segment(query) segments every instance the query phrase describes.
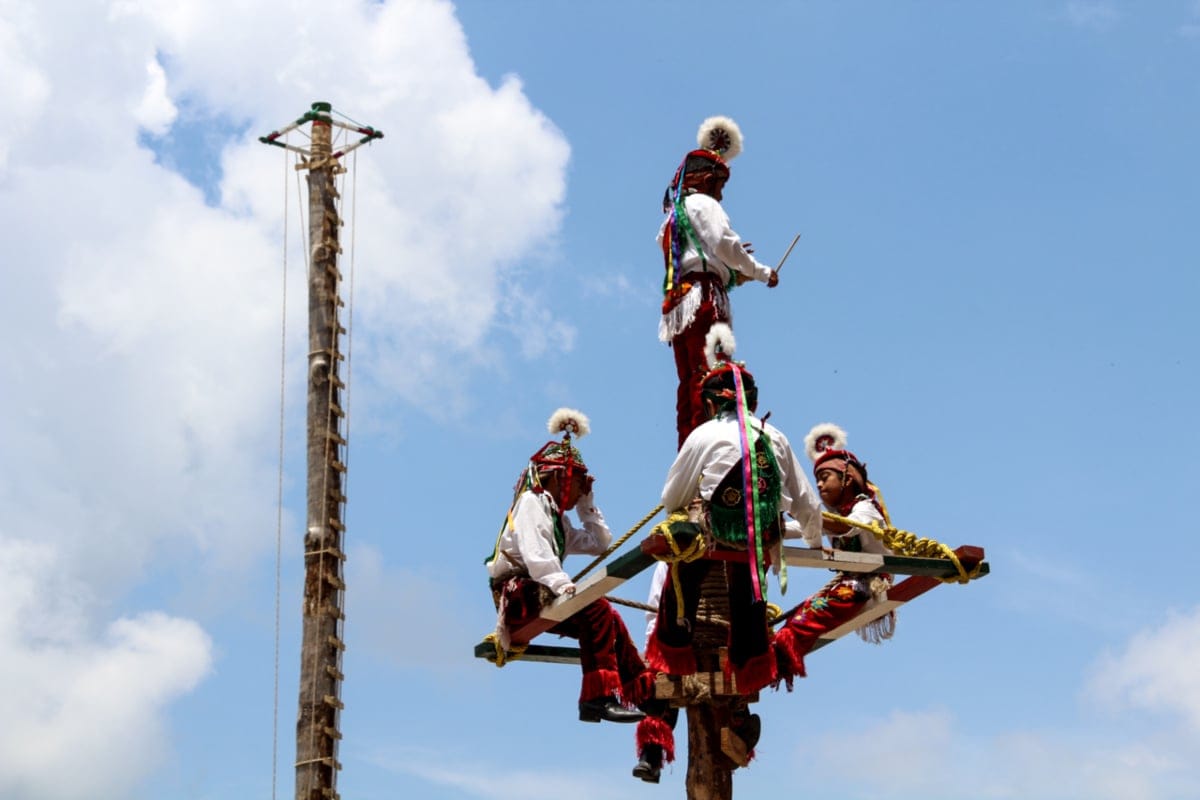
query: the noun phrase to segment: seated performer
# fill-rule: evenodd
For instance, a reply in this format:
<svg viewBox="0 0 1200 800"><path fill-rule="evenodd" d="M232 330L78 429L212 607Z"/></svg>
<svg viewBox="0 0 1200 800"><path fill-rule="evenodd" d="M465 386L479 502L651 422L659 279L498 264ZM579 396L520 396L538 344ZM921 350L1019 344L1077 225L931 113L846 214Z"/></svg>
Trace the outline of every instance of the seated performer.
<svg viewBox="0 0 1200 800"><path fill-rule="evenodd" d="M856 615L873 596L885 592L891 585L891 575L840 572L832 580L801 604L776 634L774 644L779 675L791 691L794 676L806 676L804 658L821 635L835 629ZM846 448L846 434L841 428L829 422L813 427L805 441L806 449L814 464L813 468L821 498L827 508L839 515L864 524L891 525L877 487L868 480L866 465ZM887 554L891 552L871 533L838 521L826 520L823 530L835 550ZM857 630L861 638L869 642L878 643L891 637L894 629L894 611ZM810 546L820 546L820 538L809 541Z"/></svg>
<svg viewBox="0 0 1200 800"><path fill-rule="evenodd" d="M781 513L790 513L804 536L818 539L821 521L818 502L783 432L755 417L758 389L744 365L731 360L735 340L728 326L718 322L709 334L706 348L711 369L698 388L710 419L690 433L669 471L662 495L663 506L673 512L666 524L679 544L691 544L680 540L701 537L708 547L698 560L672 562L663 591L656 624L646 650L650 670L683 676L698 671L692 638L703 583L717 573L727 589L729 609L728 666L740 695L748 695L776 680L776 664L771 649L765 597L766 570L771 560L780 563ZM639 757L645 757L651 744L668 754L674 749L671 729L653 713L638 726ZM740 709L742 720L757 728L757 717ZM742 737L752 747L757 732Z"/></svg>
<svg viewBox="0 0 1200 800"><path fill-rule="evenodd" d="M742 151L742 135L736 123L725 117L710 117L701 124L697 138L699 148L687 153L664 197L663 210L667 215L657 235L664 257L665 273L659 339L672 345L679 382L677 396L677 446L681 447L688 434L706 419L704 408L695 396L694 387L707 371L704 353L705 337L714 322L731 322L728 290L753 279L774 287L779 281L775 271L752 257L753 248L738 237L720 203L730 172L728 162Z"/></svg>
<svg viewBox="0 0 1200 800"><path fill-rule="evenodd" d="M585 435L589 430L587 417L573 409L558 409L547 423L552 434L563 433L563 440L546 442L532 457L515 486L513 500L492 554L485 560L498 613L497 632L501 647L510 648L510 632L538 618L542 608L557 596L574 594L576 587L561 565L567 554L602 554L613 537L592 496L593 479L570 437ZM606 599L597 599L549 631L579 640L583 678L578 713L581 721L638 722L644 714L623 704L624 685L643 673L644 665L619 614ZM578 529L565 514L574 508L583 526Z"/></svg>

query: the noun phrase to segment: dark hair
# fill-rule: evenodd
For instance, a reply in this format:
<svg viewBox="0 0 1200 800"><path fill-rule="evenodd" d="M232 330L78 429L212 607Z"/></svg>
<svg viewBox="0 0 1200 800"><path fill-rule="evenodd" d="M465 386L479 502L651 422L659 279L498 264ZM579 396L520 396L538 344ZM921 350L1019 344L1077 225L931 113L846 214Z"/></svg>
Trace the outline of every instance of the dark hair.
<svg viewBox="0 0 1200 800"><path fill-rule="evenodd" d="M709 156L706 151L693 151L685 157L681 166L664 192L662 207L664 213L669 211L676 197L676 191L681 191L689 188L694 190L698 188L696 184L706 176L714 174L726 180L730 177L729 167L715 155Z"/></svg>
<svg viewBox="0 0 1200 800"><path fill-rule="evenodd" d="M728 178L730 174L729 166L721 162L705 156L691 154L685 159L684 169L685 175L690 174L706 174L711 173Z"/></svg>
<svg viewBox="0 0 1200 800"><path fill-rule="evenodd" d="M723 369L704 381L700 390L701 397L712 401L715 405L718 412L729 410L736 410L736 387L733 373L733 369ZM742 383L747 405L753 412L757 406L757 389L753 376L743 369L741 371Z"/></svg>

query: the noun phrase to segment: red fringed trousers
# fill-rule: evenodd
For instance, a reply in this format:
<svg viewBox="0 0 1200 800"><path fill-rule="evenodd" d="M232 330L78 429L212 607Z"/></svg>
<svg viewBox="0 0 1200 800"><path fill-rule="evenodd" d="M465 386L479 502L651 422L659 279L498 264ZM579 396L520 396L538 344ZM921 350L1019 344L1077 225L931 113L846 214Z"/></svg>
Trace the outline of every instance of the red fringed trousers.
<svg viewBox="0 0 1200 800"><path fill-rule="evenodd" d="M838 577L803 602L780 630L776 632L773 643L778 667L778 677L786 681L788 689L792 688L793 677L806 677L804 658L820 636L835 629L856 615L870 598L869 594L857 590L853 582Z"/></svg>
<svg viewBox="0 0 1200 800"><path fill-rule="evenodd" d="M645 671L645 667L621 617L607 599L601 598L552 628L549 632L579 640L583 677L580 702L611 696L628 701L626 685L631 685ZM538 582L526 577L514 577L504 582L502 590L507 600L505 622L510 630L514 630L537 618L541 610L544 592Z"/></svg>

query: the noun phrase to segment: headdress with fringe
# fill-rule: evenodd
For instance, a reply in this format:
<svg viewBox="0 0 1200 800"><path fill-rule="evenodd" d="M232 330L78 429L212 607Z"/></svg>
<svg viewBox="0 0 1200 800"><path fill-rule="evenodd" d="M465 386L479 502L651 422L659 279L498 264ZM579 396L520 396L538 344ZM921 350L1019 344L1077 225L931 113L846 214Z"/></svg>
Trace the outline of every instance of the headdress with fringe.
<svg viewBox="0 0 1200 800"><path fill-rule="evenodd" d="M815 477L820 470L832 469L845 475L849 474L857 481L862 491L876 506L884 518L886 524L891 525L890 517L878 486L869 481L866 464L847 448L848 437L845 431L836 424L827 422L814 426L805 437L805 449L813 464L813 473ZM838 509L838 513L844 514L848 512L857 498L850 498L845 509Z"/></svg>
<svg viewBox="0 0 1200 800"><path fill-rule="evenodd" d="M574 475L587 473L588 469L579 451L572 443L572 436L581 438L590 432L590 423L588 417L580 411L564 407L556 410L548 420L547 427L551 435L562 434L561 440L550 440L540 447L530 458L514 486L512 501L497 538L493 553L485 560L485 564L494 560L498 553L500 538L511 521L513 511L521 494L528 490L540 494L545 491L541 479L541 473L549 471L561 472L562 476L558 482L559 496L553 497L561 513L568 488ZM557 551L561 554L564 545L562 527L556 520L555 533Z"/></svg>
<svg viewBox="0 0 1200 800"><path fill-rule="evenodd" d="M722 116L712 116L701 122L697 135L698 149L690 151L683 159L663 197L663 211L669 214L662 242L665 267L663 290L664 298L669 299L673 289L677 294L681 286L680 261L690 242L699 253L703 269L707 272L707 262L700 244L683 207L683 201L687 193L684 188L685 180L689 174L705 171L723 171L728 175L728 162L742 152L744 140L739 127L732 119Z"/></svg>
<svg viewBox="0 0 1200 800"><path fill-rule="evenodd" d="M540 487L537 477L538 472L553 470L561 470L566 473L562 482L565 487L573 473L587 473L587 467L578 451L572 444L572 436L581 438L590 432L590 424L587 416L577 410L563 407L558 409L552 414L547 423L547 429L552 435L562 434L561 440L550 440L531 456L526 471L525 480L530 481L528 488Z"/></svg>
<svg viewBox="0 0 1200 800"><path fill-rule="evenodd" d="M708 371L694 389L703 398L713 399L719 406L741 402L734 373L738 373L747 407L757 406L757 389L754 378L744 363L732 359L736 349L736 340L728 323L718 322L713 325L706 336L704 352Z"/></svg>

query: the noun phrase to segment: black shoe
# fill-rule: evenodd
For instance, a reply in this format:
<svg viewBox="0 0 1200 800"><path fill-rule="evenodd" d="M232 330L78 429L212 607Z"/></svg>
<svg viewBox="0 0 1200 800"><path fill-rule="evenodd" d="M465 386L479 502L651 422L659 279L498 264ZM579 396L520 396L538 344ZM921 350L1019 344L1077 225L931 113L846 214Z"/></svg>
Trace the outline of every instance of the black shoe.
<svg viewBox="0 0 1200 800"><path fill-rule="evenodd" d="M603 720L621 723L636 723L645 717L644 713L638 710L625 708L618 703L615 697L607 696L579 703L579 720L586 722L599 722Z"/></svg>
<svg viewBox="0 0 1200 800"><path fill-rule="evenodd" d="M649 783L659 783L663 758L663 750L662 745L648 744L643 747L639 761L632 771L633 776Z"/></svg>
<svg viewBox="0 0 1200 800"><path fill-rule="evenodd" d="M638 778L645 782L657 784L660 782L661 768L653 765L643 757L632 770L633 777Z"/></svg>

